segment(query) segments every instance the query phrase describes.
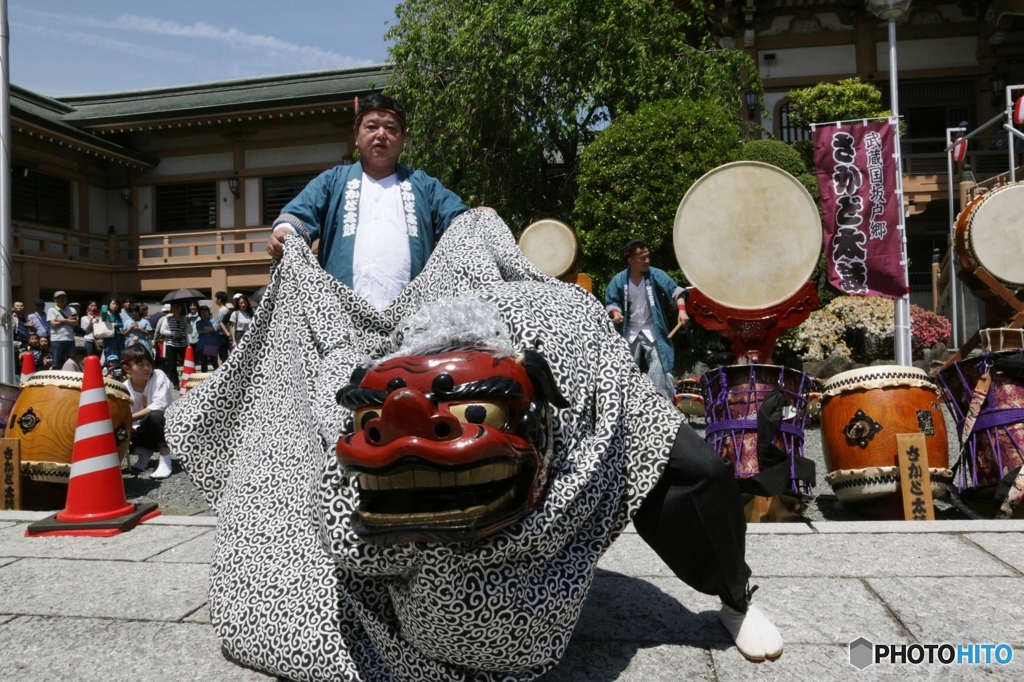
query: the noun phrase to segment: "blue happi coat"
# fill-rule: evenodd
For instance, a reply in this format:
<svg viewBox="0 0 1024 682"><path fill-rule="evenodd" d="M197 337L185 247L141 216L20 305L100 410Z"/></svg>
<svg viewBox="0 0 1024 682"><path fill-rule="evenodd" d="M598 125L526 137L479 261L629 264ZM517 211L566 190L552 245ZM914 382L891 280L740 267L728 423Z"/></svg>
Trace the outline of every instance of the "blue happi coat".
<svg viewBox="0 0 1024 682"><path fill-rule="evenodd" d="M353 258L356 231L359 221L359 200L363 170L360 162L345 166L337 166L323 173L309 183L303 191L284 207L274 226L289 224L309 245L316 239L320 240L317 258L324 269L346 285L352 288ZM453 218L468 210L457 195L444 187L438 180L421 171L397 164L397 172L404 210L411 257L410 280L419 274L432 253L435 243L449 226Z"/></svg>
<svg viewBox="0 0 1024 682"><path fill-rule="evenodd" d="M664 371L671 372L674 366L674 348L668 334L670 329L664 311L665 306L674 306L677 299L686 295L686 290L682 288L664 271L651 266L648 273L644 273L644 282L646 286L648 300L656 330L655 345ZM628 291L629 277L628 267L616 275L609 284L606 291L606 310L618 309L625 319L620 326L620 333L626 338L630 311Z"/></svg>

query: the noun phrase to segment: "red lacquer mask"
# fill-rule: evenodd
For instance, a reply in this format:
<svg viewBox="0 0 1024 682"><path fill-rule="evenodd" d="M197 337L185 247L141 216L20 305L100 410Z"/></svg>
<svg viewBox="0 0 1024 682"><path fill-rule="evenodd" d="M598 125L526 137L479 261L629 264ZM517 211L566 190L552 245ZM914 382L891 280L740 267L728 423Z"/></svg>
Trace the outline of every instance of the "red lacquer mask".
<svg viewBox="0 0 1024 682"><path fill-rule="evenodd" d="M347 475L359 484L359 506L352 518L353 530L367 542L383 546L415 541L468 542L503 529L539 506L547 489L551 451L549 402L557 407L567 407L543 358L531 350L516 358L503 356L491 347L444 349L432 354L392 358L370 369L358 368L347 387L338 392L337 401L354 412L353 422L337 443L337 456Z"/></svg>

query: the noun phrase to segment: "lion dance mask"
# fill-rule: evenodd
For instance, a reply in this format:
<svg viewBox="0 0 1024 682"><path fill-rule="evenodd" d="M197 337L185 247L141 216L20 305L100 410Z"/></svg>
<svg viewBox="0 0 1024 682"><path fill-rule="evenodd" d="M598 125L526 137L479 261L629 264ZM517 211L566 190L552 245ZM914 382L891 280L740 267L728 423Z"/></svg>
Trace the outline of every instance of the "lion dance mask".
<svg viewBox="0 0 1024 682"><path fill-rule="evenodd" d="M337 457L347 476L358 483L359 505L351 520L355 532L370 544L387 545L420 541L455 543L469 542L499 531L536 509L546 494L551 462L551 423L549 405L569 406L558 390L544 357L530 350L515 358L489 347L466 347L392 358L370 368L358 368L336 399L355 415L336 447Z"/></svg>

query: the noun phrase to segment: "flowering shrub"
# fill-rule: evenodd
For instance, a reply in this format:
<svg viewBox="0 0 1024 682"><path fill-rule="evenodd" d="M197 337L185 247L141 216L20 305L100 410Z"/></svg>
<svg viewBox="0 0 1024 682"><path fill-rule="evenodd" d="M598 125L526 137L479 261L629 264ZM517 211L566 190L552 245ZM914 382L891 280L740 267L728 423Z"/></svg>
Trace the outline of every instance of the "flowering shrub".
<svg viewBox="0 0 1024 682"><path fill-rule="evenodd" d="M783 352L801 356L805 360L820 360L833 355L850 357L850 350L843 339L845 327L838 317L826 309L820 309L812 312L809 318L798 327L788 330L778 340L777 345Z"/></svg>
<svg viewBox="0 0 1024 682"><path fill-rule="evenodd" d="M934 346L937 342L948 343L951 333L951 324L946 318L930 311L925 310L915 305L911 305L911 321L912 345L914 350L920 350Z"/></svg>
<svg viewBox="0 0 1024 682"><path fill-rule="evenodd" d="M813 312L809 318L797 328L789 330L779 339L778 346L783 354L797 354L807 361L819 360L835 355L852 358L866 363L887 353L891 357L894 332L894 300L880 297L839 296L822 308ZM951 325L943 317L912 304L911 308L913 348L919 351L933 346L937 342L950 340Z"/></svg>

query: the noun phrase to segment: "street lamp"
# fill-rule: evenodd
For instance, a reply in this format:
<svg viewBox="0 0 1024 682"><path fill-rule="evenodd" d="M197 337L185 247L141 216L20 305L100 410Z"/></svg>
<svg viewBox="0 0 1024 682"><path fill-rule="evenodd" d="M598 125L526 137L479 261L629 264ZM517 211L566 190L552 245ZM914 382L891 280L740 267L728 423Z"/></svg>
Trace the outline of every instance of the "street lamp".
<svg viewBox="0 0 1024 682"><path fill-rule="evenodd" d="M895 300L894 333L895 361L897 365L912 366L911 327L907 246L902 184L902 170L898 158L896 173L903 268L907 291L902 298ZM910 7L911 0L867 0L868 8L879 18L888 22L890 87L891 101L891 116L897 123L895 130L897 157L900 153L900 145L898 120L899 116L895 20L904 15Z"/></svg>

